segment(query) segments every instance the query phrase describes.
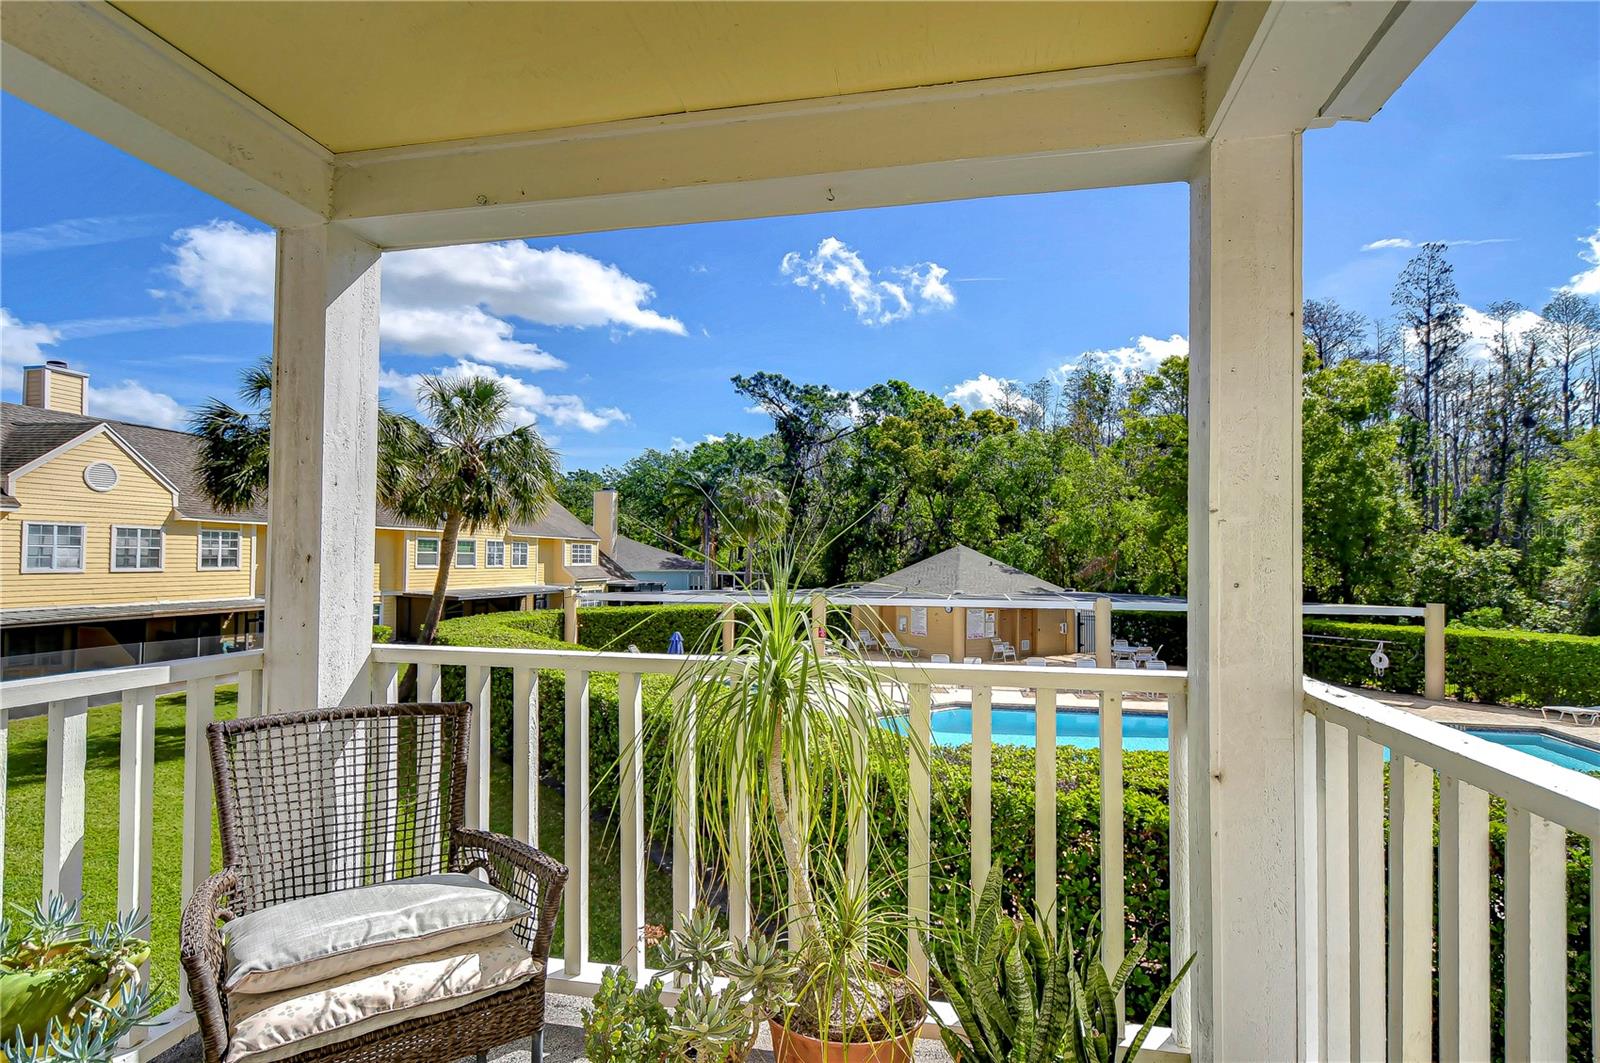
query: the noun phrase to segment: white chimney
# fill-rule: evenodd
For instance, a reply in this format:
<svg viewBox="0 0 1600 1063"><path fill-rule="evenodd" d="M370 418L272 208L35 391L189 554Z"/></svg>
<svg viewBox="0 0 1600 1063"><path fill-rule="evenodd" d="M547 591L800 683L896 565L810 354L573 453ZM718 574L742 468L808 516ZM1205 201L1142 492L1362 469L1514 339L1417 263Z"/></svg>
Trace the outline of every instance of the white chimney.
<svg viewBox="0 0 1600 1063"><path fill-rule="evenodd" d="M608 489L594 491L593 526L599 536L601 551L609 555L613 553L617 536L617 491Z"/></svg>

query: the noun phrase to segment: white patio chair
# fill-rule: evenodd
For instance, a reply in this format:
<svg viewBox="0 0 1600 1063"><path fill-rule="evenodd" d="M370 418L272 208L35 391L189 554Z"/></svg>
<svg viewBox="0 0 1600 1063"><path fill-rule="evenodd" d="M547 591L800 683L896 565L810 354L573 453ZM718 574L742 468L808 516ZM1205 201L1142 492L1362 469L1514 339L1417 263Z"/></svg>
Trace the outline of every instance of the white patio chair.
<svg viewBox="0 0 1600 1063"><path fill-rule="evenodd" d="M1145 661L1143 667L1147 670L1168 670L1168 663L1158 659L1150 659Z"/></svg>
<svg viewBox="0 0 1600 1063"><path fill-rule="evenodd" d="M1097 661L1092 657L1079 658L1074 665L1079 668L1092 668L1096 667Z"/></svg>
<svg viewBox="0 0 1600 1063"><path fill-rule="evenodd" d="M1131 653L1134 648L1126 639L1118 638L1113 640L1112 648L1114 652Z"/></svg>
<svg viewBox="0 0 1600 1063"><path fill-rule="evenodd" d="M949 655L942 653L935 653L930 655L930 663L935 664L950 664L950 659Z"/></svg>
<svg viewBox="0 0 1600 1063"><path fill-rule="evenodd" d="M920 650L901 644L893 631L886 631L883 637L883 646L885 651L891 655L909 659L920 655Z"/></svg>
<svg viewBox="0 0 1600 1063"><path fill-rule="evenodd" d="M1121 670L1137 670L1137 662L1129 658L1118 658L1114 663L1115 668Z"/></svg>
<svg viewBox="0 0 1600 1063"><path fill-rule="evenodd" d="M996 638L991 638L992 653L991 660L1009 660L1014 661L1018 658L1016 651L1008 641Z"/></svg>

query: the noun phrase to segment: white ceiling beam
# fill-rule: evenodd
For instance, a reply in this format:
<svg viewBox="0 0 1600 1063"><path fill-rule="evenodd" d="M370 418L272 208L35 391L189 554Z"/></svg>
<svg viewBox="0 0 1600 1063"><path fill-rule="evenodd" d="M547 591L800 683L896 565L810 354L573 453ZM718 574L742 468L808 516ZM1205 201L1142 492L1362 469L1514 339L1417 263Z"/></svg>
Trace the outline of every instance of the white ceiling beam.
<svg viewBox="0 0 1600 1063"><path fill-rule="evenodd" d="M860 208L981 196L1183 180L1200 152L1201 72L1190 60L1172 60L644 119L538 134L347 154L336 157L333 217L380 246L390 248Z"/></svg>
<svg viewBox="0 0 1600 1063"><path fill-rule="evenodd" d="M1205 70L1203 127L1206 137L1224 139L1276 135L1330 125L1341 119L1369 120L1470 6L1470 0L1249 0L1219 4L1196 58Z"/></svg>
<svg viewBox="0 0 1600 1063"><path fill-rule="evenodd" d="M0 87L269 224L288 228L325 221L331 200L332 156L324 149L107 3L73 2L7 4L0 25Z"/></svg>

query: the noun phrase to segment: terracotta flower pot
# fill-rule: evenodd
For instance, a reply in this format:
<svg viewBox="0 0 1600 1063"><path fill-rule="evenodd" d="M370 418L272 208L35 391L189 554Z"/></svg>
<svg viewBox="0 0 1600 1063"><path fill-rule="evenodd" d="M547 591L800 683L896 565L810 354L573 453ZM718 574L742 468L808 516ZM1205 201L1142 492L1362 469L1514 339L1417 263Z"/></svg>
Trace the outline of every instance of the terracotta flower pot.
<svg viewBox="0 0 1600 1063"><path fill-rule="evenodd" d="M789 1031L776 1020L769 1020L769 1024L776 1063L910 1063L913 1057L913 1046L917 1034L913 1031L896 1040L838 1045Z"/></svg>

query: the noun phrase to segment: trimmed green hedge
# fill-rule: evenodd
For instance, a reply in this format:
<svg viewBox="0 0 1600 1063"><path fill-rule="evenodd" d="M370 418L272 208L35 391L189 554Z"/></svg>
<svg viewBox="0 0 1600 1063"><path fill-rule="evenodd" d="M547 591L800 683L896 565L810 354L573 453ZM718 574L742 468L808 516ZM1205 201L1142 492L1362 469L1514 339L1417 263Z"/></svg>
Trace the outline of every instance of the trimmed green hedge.
<svg viewBox="0 0 1600 1063"><path fill-rule="evenodd" d="M691 652L705 645L720 647L720 637L715 629L719 628L723 611L722 607L714 605L664 605L660 606L610 606L584 607L579 610L579 641L585 647L598 650L624 650L631 644L648 653L667 653L670 637L674 631L682 634L686 650Z"/></svg>
<svg viewBox="0 0 1600 1063"><path fill-rule="evenodd" d="M1561 704L1600 705L1600 637L1542 633L1520 630L1497 630L1450 627L1446 629L1446 692L1463 700L1529 705ZM1407 625L1306 620L1305 669L1310 676L1337 684L1419 694L1424 688L1424 627ZM1335 639L1383 640L1392 665L1381 678L1373 673L1369 658L1375 647L1368 641L1340 642Z"/></svg>

